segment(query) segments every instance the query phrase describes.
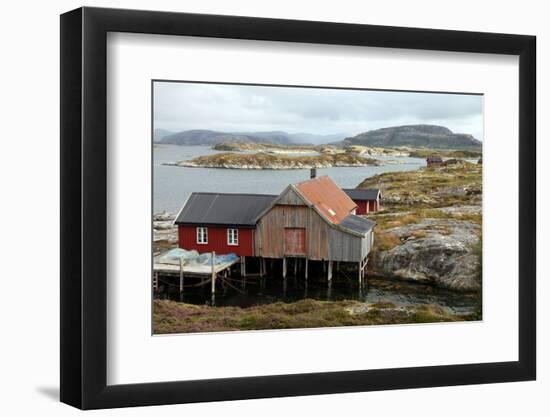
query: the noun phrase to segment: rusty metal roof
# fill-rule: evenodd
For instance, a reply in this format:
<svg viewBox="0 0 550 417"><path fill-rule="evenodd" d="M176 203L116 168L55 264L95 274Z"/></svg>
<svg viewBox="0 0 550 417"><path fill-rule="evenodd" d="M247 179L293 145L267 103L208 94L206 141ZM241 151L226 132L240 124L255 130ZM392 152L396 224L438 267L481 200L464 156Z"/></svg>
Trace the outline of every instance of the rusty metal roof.
<svg viewBox="0 0 550 417"><path fill-rule="evenodd" d="M358 207L339 186L327 176L321 176L294 185L304 198L314 205L317 210L330 222L334 224L338 224L348 216L353 209Z"/></svg>

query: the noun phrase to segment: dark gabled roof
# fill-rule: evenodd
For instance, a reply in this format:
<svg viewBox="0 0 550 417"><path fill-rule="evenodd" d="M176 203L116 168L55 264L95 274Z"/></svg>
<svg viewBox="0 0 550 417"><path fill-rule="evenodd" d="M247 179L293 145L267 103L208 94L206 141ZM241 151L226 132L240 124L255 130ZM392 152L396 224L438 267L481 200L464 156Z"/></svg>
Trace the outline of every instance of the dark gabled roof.
<svg viewBox="0 0 550 417"><path fill-rule="evenodd" d="M428 157L427 159L428 161L437 162L442 162L442 158L438 156L431 156L433 157Z"/></svg>
<svg viewBox="0 0 550 417"><path fill-rule="evenodd" d="M354 201L369 200L377 200L380 190L378 189L346 189L342 190Z"/></svg>
<svg viewBox="0 0 550 417"><path fill-rule="evenodd" d="M278 196L274 195L254 194L203 193L192 193L182 208L174 223L179 224L214 225L230 225L252 227L256 224L258 216L271 205Z"/></svg>
<svg viewBox="0 0 550 417"><path fill-rule="evenodd" d="M366 218L358 216L353 214L349 214L339 225L340 226L358 233L364 234L371 230L376 224L376 223Z"/></svg>

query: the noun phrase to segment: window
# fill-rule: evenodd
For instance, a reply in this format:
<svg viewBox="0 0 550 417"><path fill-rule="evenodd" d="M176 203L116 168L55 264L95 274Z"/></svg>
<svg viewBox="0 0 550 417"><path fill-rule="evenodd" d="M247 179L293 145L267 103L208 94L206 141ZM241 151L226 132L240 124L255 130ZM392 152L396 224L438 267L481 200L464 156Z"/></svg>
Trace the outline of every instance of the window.
<svg viewBox="0 0 550 417"><path fill-rule="evenodd" d="M196 238L197 244L207 244L208 242L208 229L205 227L197 227L196 230Z"/></svg>
<svg viewBox="0 0 550 417"><path fill-rule="evenodd" d="M230 228L228 228L227 231L227 239L228 245L238 245L238 229Z"/></svg>

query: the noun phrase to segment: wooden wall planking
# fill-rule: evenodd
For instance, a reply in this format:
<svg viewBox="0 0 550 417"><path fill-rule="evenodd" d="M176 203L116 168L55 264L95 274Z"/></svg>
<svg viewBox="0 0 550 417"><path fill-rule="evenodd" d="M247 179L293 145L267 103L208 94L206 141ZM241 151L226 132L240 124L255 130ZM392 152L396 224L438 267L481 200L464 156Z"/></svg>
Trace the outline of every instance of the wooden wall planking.
<svg viewBox="0 0 550 417"><path fill-rule="evenodd" d="M330 225L312 208L307 206L291 187L282 194L277 204L268 211L258 222L255 234L255 255L270 258L282 258L286 255L291 256L290 252L285 254L285 247L284 228L306 228L306 257L312 260L326 260L350 262L359 262L367 255L370 248L370 239L364 239L336 229Z"/></svg>

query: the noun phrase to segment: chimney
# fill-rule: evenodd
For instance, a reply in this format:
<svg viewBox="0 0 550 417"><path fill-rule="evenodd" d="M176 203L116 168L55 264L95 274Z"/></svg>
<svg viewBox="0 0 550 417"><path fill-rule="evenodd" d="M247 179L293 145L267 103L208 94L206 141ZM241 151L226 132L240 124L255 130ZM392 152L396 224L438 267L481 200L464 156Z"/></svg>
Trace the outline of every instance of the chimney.
<svg viewBox="0 0 550 417"><path fill-rule="evenodd" d="M317 175L316 168L311 168L310 171L310 179L312 179L316 178L316 173Z"/></svg>

